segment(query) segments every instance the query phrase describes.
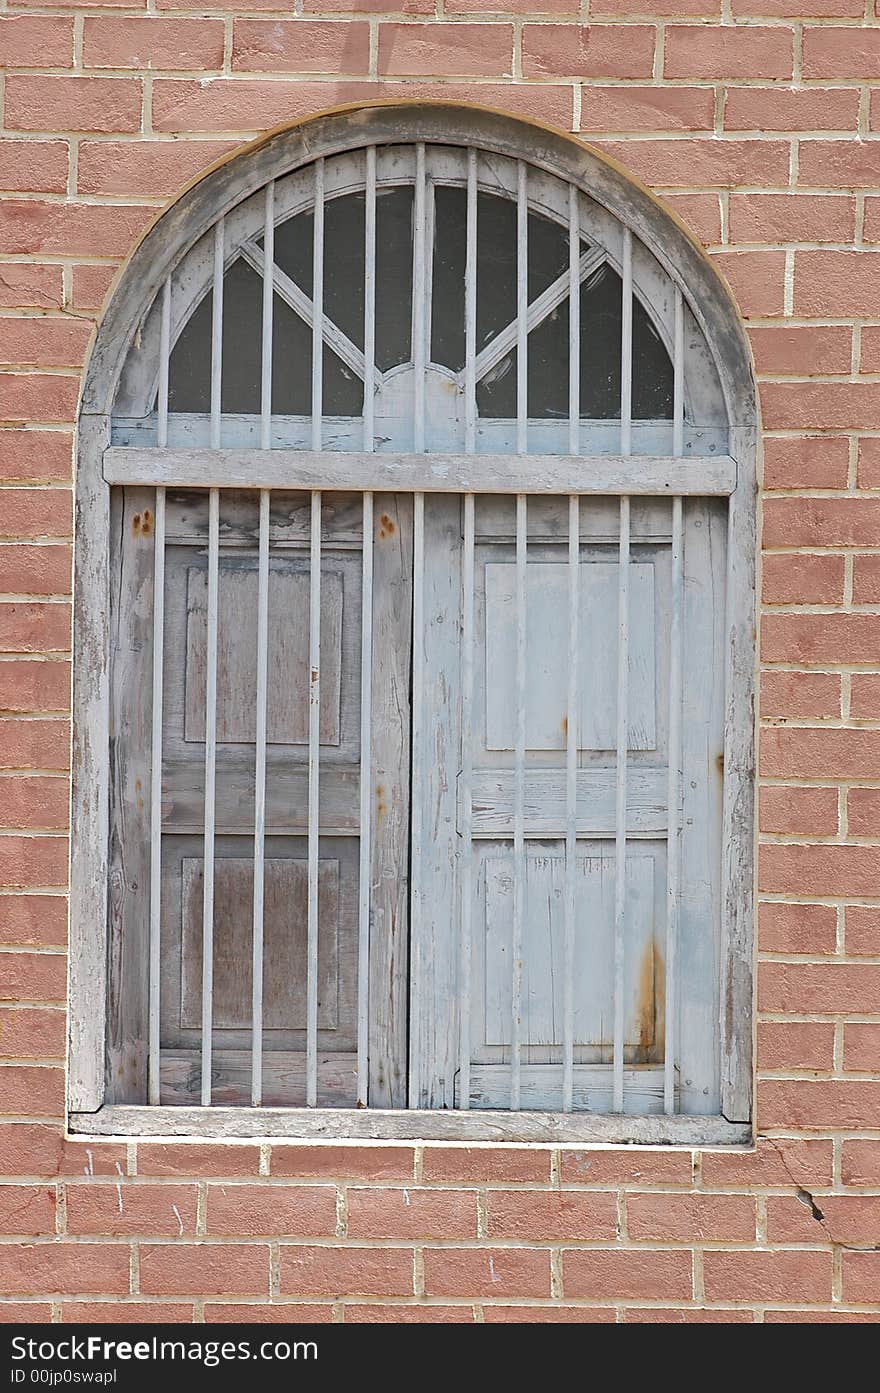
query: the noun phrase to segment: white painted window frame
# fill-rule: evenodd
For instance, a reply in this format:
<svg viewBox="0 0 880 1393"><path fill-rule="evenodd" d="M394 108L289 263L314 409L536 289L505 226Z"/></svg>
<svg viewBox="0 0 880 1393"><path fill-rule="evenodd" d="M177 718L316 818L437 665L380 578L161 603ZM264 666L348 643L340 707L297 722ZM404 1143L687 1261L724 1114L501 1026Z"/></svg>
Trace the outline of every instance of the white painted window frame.
<svg viewBox="0 0 880 1393"><path fill-rule="evenodd" d="M141 243L126 269L99 331L87 373L79 424L74 599L74 724L70 952L69 1124L73 1132L106 1135L268 1136L656 1143L699 1145L743 1143L751 1139L753 999L755 503L756 401L747 343L733 303L701 253L645 193L577 141L491 113L445 106L386 105L317 118L271 139L207 177L174 205ZM722 1109L717 1117L381 1110L195 1108L105 1104L109 766L109 569L110 483L120 477L119 455L109 450L111 413L127 349L147 310L186 250L241 202L281 173L354 147L406 142L472 145L535 165L583 189L642 240L677 284L686 286L689 303L714 355L729 417L729 462L713 461L713 467L732 470L728 528L721 1011ZM616 458L576 458L577 477L601 492L620 492L621 475L639 467L638 457ZM259 488L285 483L285 450L259 454ZM328 458L296 450L297 475L314 470L314 488L327 487ZM394 469L397 489L408 468L413 488L419 481L412 457L371 456L374 466ZM551 491L574 483L575 459L544 456L539 467L559 472ZM143 450L143 468L151 467L158 485L163 465L162 450ZM533 493L537 457L525 457ZM424 456L424 470L443 468L436 456Z"/></svg>

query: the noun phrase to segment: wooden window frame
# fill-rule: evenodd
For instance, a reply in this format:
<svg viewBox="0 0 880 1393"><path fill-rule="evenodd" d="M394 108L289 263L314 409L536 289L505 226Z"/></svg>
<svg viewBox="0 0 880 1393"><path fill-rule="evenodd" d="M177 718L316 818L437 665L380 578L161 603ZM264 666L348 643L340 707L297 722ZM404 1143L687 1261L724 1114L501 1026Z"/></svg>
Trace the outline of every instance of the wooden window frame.
<svg viewBox="0 0 880 1393"><path fill-rule="evenodd" d="M200 181L148 233L129 261L98 332L86 375L78 433L74 599L74 655L68 1105L71 1131L96 1135L261 1136L317 1138L663 1143L691 1146L743 1144L751 1140L753 1031L755 524L757 409L748 345L736 308L702 253L645 191L575 139L489 111L434 104L385 103L321 116L266 140ZM109 578L110 485L121 480L120 452L109 451L112 403L129 344L176 262L216 221L278 174L367 141L376 145L416 141L470 145L531 163L583 189L641 238L671 276L688 290L689 301L714 356L729 418L729 460L701 461L705 467L732 471L728 529L720 1015L721 1109L718 1116L635 1116L564 1113L242 1108L110 1105L105 1102L109 797ZM559 481L590 472L592 489L616 494L644 464L639 458L527 456L528 492L540 492L540 473L553 477L551 492L565 492ZM415 458L371 456L373 468L393 470L397 488L419 488ZM266 489L284 483L285 451L254 456ZM295 452L297 473L314 467L316 488L327 487L328 457ZM140 479L163 483L161 451L143 450ZM678 489L667 471L658 489L663 494ZM649 469L643 468L641 493L649 491ZM425 456L424 468L430 472L439 457Z"/></svg>

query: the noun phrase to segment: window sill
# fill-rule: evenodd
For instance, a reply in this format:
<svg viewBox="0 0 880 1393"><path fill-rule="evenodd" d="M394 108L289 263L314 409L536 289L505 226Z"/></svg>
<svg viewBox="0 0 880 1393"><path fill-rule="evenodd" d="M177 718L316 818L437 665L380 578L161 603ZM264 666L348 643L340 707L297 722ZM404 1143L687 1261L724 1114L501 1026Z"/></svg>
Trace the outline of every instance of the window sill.
<svg viewBox="0 0 880 1393"><path fill-rule="evenodd" d="M479 1112L279 1108L181 1107L108 1105L93 1113L71 1113L69 1120L71 1133L110 1137L276 1138L282 1140L367 1140L412 1141L668 1145L692 1147L750 1145L752 1140L751 1124L731 1122L721 1116L641 1116L487 1111Z"/></svg>

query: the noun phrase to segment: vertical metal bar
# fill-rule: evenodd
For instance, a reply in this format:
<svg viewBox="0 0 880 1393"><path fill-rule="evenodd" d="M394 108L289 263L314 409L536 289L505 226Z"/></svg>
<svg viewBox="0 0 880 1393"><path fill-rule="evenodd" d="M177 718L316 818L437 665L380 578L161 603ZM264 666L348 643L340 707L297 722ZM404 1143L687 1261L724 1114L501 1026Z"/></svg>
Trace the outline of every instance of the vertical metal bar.
<svg viewBox="0 0 880 1393"><path fill-rule="evenodd" d="M516 662L515 685L516 715L514 817L514 891L512 941L511 1096L510 1110L518 1110L520 1106L520 1090L522 991L522 946L526 888L526 863L524 829L526 726L526 668L527 646L526 582L527 546L527 495L518 494L516 500L515 600L516 608Z"/></svg>
<svg viewBox="0 0 880 1393"><path fill-rule="evenodd" d="M265 489L260 491L257 639L255 768L255 803L252 974L252 1069L251 1098L253 1106L259 1106L262 1098L263 982L266 769L268 682L269 531L270 523L270 491Z"/></svg>
<svg viewBox="0 0 880 1393"><path fill-rule="evenodd" d="M622 1112L624 1093L624 999L627 816L628 730L630 518L630 499L624 495L620 500L617 697L615 869L614 940L613 1087L613 1112Z"/></svg>
<svg viewBox="0 0 880 1393"><path fill-rule="evenodd" d="M319 928L319 863L320 841L319 806L320 712L320 630L321 608L321 524L322 502L320 490L311 492L309 644L308 800L308 896L307 941L306 1105L316 1107L317 1099L318 942Z"/></svg>
<svg viewBox="0 0 880 1393"><path fill-rule="evenodd" d="M361 676L360 705L360 768L358 969L357 1106L366 1106L368 1102L370 894L371 882L371 840L372 772L371 749L372 701L372 619L373 597L373 494L368 492L363 495L362 529L363 533L362 571Z"/></svg>
<svg viewBox="0 0 880 1393"><path fill-rule="evenodd" d="M676 285L675 290L674 321L674 358L673 425L673 454L679 458L683 453L684 402L683 299L681 289Z"/></svg>
<svg viewBox="0 0 880 1393"><path fill-rule="evenodd" d="M222 216L215 225L213 255L211 363L210 420L210 443L213 448L219 448L221 441L223 331L223 304L225 251L224 247L225 227Z"/></svg>
<svg viewBox="0 0 880 1393"><path fill-rule="evenodd" d="M578 764L580 568L580 497L572 494L569 499L568 594L568 684L566 730L566 804L565 899L563 1007L563 1111L571 1111L573 1098L574 986L577 866L577 788Z"/></svg>
<svg viewBox="0 0 880 1393"><path fill-rule="evenodd" d="M363 409L364 447L366 451L374 451L375 364L376 247L376 146L369 146L366 151L365 200L364 302L364 405Z"/></svg>
<svg viewBox="0 0 880 1393"><path fill-rule="evenodd" d="M527 167L524 161L517 161L517 429L517 454L527 452L528 434L528 226Z"/></svg>
<svg viewBox="0 0 880 1393"><path fill-rule="evenodd" d="M422 1073L420 1024L421 962L423 925L422 920L423 807L424 717L425 644L424 622L424 493L416 492L413 497L413 635L411 724L411 831L410 952L411 985L410 998L410 1054L409 1075L410 1107L420 1107L422 1092Z"/></svg>
<svg viewBox="0 0 880 1393"><path fill-rule="evenodd" d="M664 1073L664 1111L668 1114L675 1112L675 1076L677 969L677 947L680 883L681 734L682 708L682 648L683 558L682 498L674 497L672 506L670 659L668 735L667 820L666 950Z"/></svg>
<svg viewBox="0 0 880 1393"><path fill-rule="evenodd" d="M621 370L621 453L628 456L631 452L632 410L632 237L629 227L625 227L623 231L622 266Z"/></svg>
<svg viewBox="0 0 880 1393"><path fill-rule="evenodd" d="M313 272L312 300L313 304L312 343L312 399L311 403L312 423L312 450L319 451L322 446L323 393L324 289L324 158L315 161L314 170Z"/></svg>
<svg viewBox="0 0 880 1393"><path fill-rule="evenodd" d="M477 150L470 146L467 157L466 247L465 292L465 450L469 455L475 451L476 425L476 377L475 373L477 300Z"/></svg>
<svg viewBox="0 0 880 1393"><path fill-rule="evenodd" d="M148 991L148 1102L153 1105L160 1103L160 1003L161 981L161 863L164 629L165 523L166 492L164 486L157 486L155 501L153 611L152 720L151 737L149 986ZM170 276L163 285L160 330L160 352L157 409L158 421L157 442L160 447L167 446L170 339L171 282Z"/></svg>
<svg viewBox="0 0 880 1393"><path fill-rule="evenodd" d="M426 357L426 188L425 149L423 141L416 144L416 168L414 198L413 314L412 320L414 379L414 448L417 453L425 450L425 391Z"/></svg>
<svg viewBox="0 0 880 1393"><path fill-rule="evenodd" d="M209 543L208 547L205 736L205 785L203 875L203 901L201 1039L201 1102L204 1107L211 1104L212 1029L213 1021L213 953L216 751L218 613L219 591L219 490L213 487L209 492Z"/></svg>
<svg viewBox="0 0 880 1393"><path fill-rule="evenodd" d="M569 453L578 455L580 447L580 269L579 192L574 185L569 185Z"/></svg>
<svg viewBox="0 0 880 1393"><path fill-rule="evenodd" d="M265 189L263 252L262 318L261 367L261 448L268 449L271 445L274 291L274 181L270 181Z"/></svg>
<svg viewBox="0 0 880 1393"><path fill-rule="evenodd" d="M472 795L473 749L474 625L475 593L475 499L473 494L465 494L463 520L462 666L462 744L460 788L462 814L460 875L461 895L460 920L460 959L461 981L459 999L459 1108L470 1108L472 907L473 891Z"/></svg>

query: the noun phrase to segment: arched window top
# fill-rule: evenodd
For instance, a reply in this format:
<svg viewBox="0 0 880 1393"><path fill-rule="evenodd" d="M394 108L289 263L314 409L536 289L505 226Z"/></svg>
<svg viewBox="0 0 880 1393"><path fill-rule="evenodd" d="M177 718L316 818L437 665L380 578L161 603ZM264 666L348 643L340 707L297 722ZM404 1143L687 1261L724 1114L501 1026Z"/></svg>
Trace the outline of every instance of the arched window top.
<svg viewBox="0 0 880 1393"><path fill-rule="evenodd" d="M724 373L688 263L695 255L683 235L646 197L609 198L625 182L583 151L579 175L548 155L546 134L514 126L498 139L499 121L473 111L475 129L450 110L399 113L392 127L382 110L327 120L349 125L349 141L306 141L297 160L263 160L274 176L215 204L215 215L166 258L168 266L124 358L113 407L113 442L120 445L301 447L343 450L688 455L725 454L730 447ZM204 186L223 178L233 194L234 183L225 167ZM400 140L408 125L415 139Z"/></svg>

